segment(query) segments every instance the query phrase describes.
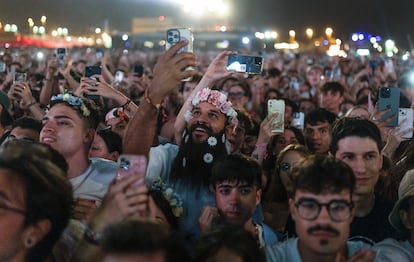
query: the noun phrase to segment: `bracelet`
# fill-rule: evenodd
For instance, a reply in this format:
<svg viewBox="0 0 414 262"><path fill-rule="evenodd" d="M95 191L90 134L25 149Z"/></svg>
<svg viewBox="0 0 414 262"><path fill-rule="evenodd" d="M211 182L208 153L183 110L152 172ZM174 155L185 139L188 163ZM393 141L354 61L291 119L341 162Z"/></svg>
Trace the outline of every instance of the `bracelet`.
<svg viewBox="0 0 414 262"><path fill-rule="evenodd" d="M99 245L102 238L102 234L99 232L94 231L90 226L89 224L86 224L85 228L84 239L89 243L95 245Z"/></svg>
<svg viewBox="0 0 414 262"><path fill-rule="evenodd" d="M151 105L157 109L161 108L160 107L160 104L154 104L149 96L148 89L149 88L147 88L144 93L144 98L147 103Z"/></svg>
<svg viewBox="0 0 414 262"><path fill-rule="evenodd" d="M37 103L37 102L34 98L31 103L30 101L30 103L25 106L28 108L29 108Z"/></svg>

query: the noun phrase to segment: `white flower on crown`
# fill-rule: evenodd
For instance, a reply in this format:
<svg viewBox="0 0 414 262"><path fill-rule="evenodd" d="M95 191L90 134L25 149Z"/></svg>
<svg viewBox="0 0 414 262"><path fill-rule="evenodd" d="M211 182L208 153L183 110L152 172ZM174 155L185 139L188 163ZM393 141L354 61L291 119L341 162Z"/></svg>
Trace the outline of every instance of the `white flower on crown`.
<svg viewBox="0 0 414 262"><path fill-rule="evenodd" d="M184 115L184 119L187 123L188 122L193 118L192 112L188 110L187 110Z"/></svg>

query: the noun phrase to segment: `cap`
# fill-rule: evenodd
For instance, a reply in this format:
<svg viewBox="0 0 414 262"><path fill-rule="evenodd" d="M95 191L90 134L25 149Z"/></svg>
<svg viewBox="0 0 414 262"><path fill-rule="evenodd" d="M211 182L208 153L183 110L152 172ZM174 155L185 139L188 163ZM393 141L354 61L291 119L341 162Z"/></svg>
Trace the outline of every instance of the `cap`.
<svg viewBox="0 0 414 262"><path fill-rule="evenodd" d="M402 222L399 214L401 203L406 199L411 196L414 196L414 169L412 169L407 171L400 183L398 191L398 200L395 204L390 214L389 215L389 221L392 226L396 229L400 231L404 231L405 227Z"/></svg>

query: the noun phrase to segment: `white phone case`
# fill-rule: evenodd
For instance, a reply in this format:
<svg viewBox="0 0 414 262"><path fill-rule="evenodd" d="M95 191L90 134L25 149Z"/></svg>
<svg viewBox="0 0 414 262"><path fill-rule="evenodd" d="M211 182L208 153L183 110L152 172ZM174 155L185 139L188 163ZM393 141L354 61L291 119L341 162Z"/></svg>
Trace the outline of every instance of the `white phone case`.
<svg viewBox="0 0 414 262"><path fill-rule="evenodd" d="M399 108L399 112L398 123L399 126L401 131L403 131L413 127L413 109L409 108ZM413 132L408 132L401 137L404 138L408 139L413 137ZM407 119L406 120L406 121L403 120Z"/></svg>
<svg viewBox="0 0 414 262"><path fill-rule="evenodd" d="M276 128L272 129L272 132L276 133L280 133L284 132L284 118L285 104L284 100L281 100L271 99L269 100L268 101L268 115L270 116L275 113L278 113L278 115L275 121L273 122L278 123L283 123L279 125Z"/></svg>

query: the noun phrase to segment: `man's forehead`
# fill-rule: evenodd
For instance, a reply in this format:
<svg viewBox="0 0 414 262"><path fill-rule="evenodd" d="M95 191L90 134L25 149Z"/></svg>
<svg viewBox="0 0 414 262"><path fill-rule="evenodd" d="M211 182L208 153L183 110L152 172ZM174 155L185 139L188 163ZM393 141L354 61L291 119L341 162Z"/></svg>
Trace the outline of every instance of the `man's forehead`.
<svg viewBox="0 0 414 262"><path fill-rule="evenodd" d="M319 121L314 125L310 123L306 123L306 128L317 129L317 128L326 127L330 127L330 123L326 121Z"/></svg>
<svg viewBox="0 0 414 262"><path fill-rule="evenodd" d="M193 110L198 109L198 110L202 110L218 112L223 115L224 115L217 107L207 102L203 102L205 101L201 102L197 105L193 107Z"/></svg>
<svg viewBox="0 0 414 262"><path fill-rule="evenodd" d="M338 151L360 152L378 152L379 154L379 150L377 144L372 138L368 137L350 136L349 136L341 138L338 142ZM362 142L364 143L364 147L356 147L355 144L361 144Z"/></svg>
<svg viewBox="0 0 414 262"><path fill-rule="evenodd" d="M225 180L216 183L216 187L231 187L252 186L254 186L245 181L237 180Z"/></svg>
<svg viewBox="0 0 414 262"><path fill-rule="evenodd" d="M329 192L329 190L324 191L320 193L314 193L304 190L302 190L298 189L295 193L294 198L295 196L295 200L297 200L301 198L307 198L314 199L320 202L328 202L331 200L341 200L339 199L347 200L351 200L351 193L349 189L343 189L342 191L338 192Z"/></svg>

